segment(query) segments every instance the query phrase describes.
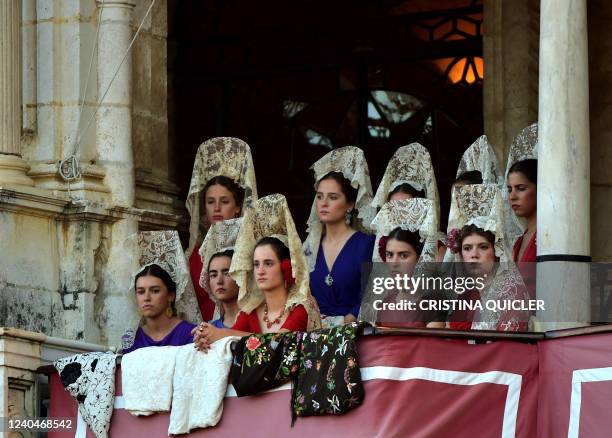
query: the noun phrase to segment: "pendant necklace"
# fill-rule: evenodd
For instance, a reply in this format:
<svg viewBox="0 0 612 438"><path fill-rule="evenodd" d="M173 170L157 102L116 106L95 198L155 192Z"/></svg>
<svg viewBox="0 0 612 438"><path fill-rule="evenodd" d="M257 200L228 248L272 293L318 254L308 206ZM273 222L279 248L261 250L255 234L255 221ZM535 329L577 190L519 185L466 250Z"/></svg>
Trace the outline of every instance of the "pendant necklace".
<svg viewBox="0 0 612 438"><path fill-rule="evenodd" d="M327 274L324 280L324 281L327 286L332 286L333 282L333 278L330 271L330 273Z"/></svg>

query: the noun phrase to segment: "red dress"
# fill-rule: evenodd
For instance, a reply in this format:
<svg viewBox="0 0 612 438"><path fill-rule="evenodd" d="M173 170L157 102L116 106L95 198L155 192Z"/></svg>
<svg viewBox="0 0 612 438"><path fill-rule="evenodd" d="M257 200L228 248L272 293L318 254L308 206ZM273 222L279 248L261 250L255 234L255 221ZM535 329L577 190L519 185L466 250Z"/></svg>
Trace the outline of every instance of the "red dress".
<svg viewBox="0 0 612 438"><path fill-rule="evenodd" d="M518 255L523 241L524 235L518 238L513 249L513 260L517 265L529 294L529 299L535 299L536 295L536 267L537 245L536 234L535 232L528 243L523 254L522 258L518 261Z"/></svg>
<svg viewBox="0 0 612 438"><path fill-rule="evenodd" d="M475 309L465 308L467 309L459 309L452 312L449 319L449 328L455 330L471 330L473 321L476 313ZM471 302L472 304L480 301L480 294L478 290L472 289L459 296L458 300L463 300Z"/></svg>
<svg viewBox="0 0 612 438"><path fill-rule="evenodd" d="M211 299L207 291L200 286L200 278L203 268L203 264L199 252L199 247L194 249L190 256L189 261L190 274L196 294L196 296L203 321L210 321L213 317L215 307L215 303Z"/></svg>
<svg viewBox="0 0 612 438"><path fill-rule="evenodd" d="M292 309L280 329L286 329L290 331L307 331L308 315L305 309L301 304ZM235 330L252 333L263 333L259 321L256 310L254 310L248 314L244 312L240 312L235 323L231 328Z"/></svg>

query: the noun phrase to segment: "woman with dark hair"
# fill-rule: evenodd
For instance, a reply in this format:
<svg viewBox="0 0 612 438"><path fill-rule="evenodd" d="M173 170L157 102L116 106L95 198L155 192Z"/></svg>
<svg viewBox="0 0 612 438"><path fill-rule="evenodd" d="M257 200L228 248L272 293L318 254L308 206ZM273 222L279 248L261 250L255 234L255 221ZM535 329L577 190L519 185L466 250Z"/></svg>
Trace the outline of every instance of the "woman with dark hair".
<svg viewBox="0 0 612 438"><path fill-rule="evenodd" d="M240 312L235 324L230 329L218 328L205 322L195 331L196 345L199 349L207 350L212 342L227 336L245 336L252 333L276 333L292 331L303 331L320 327L318 309L313 304L308 285L305 259L300 250L299 239L285 199L282 195L270 195L257 201L255 211L249 209L236 241L234 259L230 273L239 285L241 291L238 301ZM260 237L260 232L268 235Z"/></svg>
<svg viewBox="0 0 612 438"><path fill-rule="evenodd" d="M481 184L456 188L448 224L458 231L450 245L455 255L455 260L464 264L464 275L457 278L474 278L475 287L457 294L457 300L473 303L480 302L482 307L464 306L450 315L449 327L455 329L477 329L507 331L527 331L529 312L520 309L525 306L528 294L520 275L510 257L510 252L506 245L503 227L503 199L498 186L494 184Z"/></svg>
<svg viewBox="0 0 612 438"><path fill-rule="evenodd" d="M239 289L237 283L229 274L237 236L244 218L236 218L214 223L209 229L199 251L202 265L206 267L202 272L199 282L202 288L207 292L211 299L216 305L212 324L219 328L227 328L232 326L235 322L239 311L237 303Z"/></svg>
<svg viewBox="0 0 612 438"><path fill-rule="evenodd" d="M435 221L435 209L432 200L419 198L387 202L381 209L371 225L376 229L377 247L373 255L373 262L385 262L376 264L370 280L381 276L376 272L380 270L383 277L404 278L415 277L427 271L426 265L435 261L436 253L437 231L434 227ZM380 325L411 327L424 327L444 328L445 315L438 312L421 311L417 305L422 299L435 300L435 293L422 288L413 290L395 287L391 290L385 290L383 294L364 298L360 319ZM374 303L378 300L387 303L401 303L407 301L415 303L415 308L407 310L381 309Z"/></svg>
<svg viewBox="0 0 612 438"><path fill-rule="evenodd" d="M200 279L203 269L202 261L198 254L200 246L210 226L215 223L241 216L245 204L256 200L257 196L254 168L249 146L241 140L229 137L218 137L206 141L199 148L197 152L186 206L191 216L189 247L187 251L192 279L195 287L199 306L204 320L212 319L215 306L205 289L200 286Z"/></svg>
<svg viewBox="0 0 612 438"><path fill-rule="evenodd" d="M176 284L165 270L155 263L146 267L136 276L134 285L138 310L145 323L139 327L136 332L133 345L122 352L125 354L140 348L154 346L179 346L194 342L191 332L195 325L183 320L178 317L174 303L176 298Z"/></svg>
<svg viewBox="0 0 612 438"><path fill-rule="evenodd" d="M507 228L515 239L508 241L512 248L512 259L517 264L531 297L536 298L536 273L537 239L537 144L538 134L537 123L522 130L514 140L509 151L508 166L506 176L508 204L511 209L508 214Z"/></svg>
<svg viewBox="0 0 612 438"><path fill-rule="evenodd" d="M533 159L528 159L514 163L510 168L508 175L508 198L512 209L517 217L523 219L526 226L523 234L515 243L513 249L513 260L516 262L535 262L537 253L536 240L537 214L537 160Z"/></svg>
<svg viewBox="0 0 612 438"><path fill-rule="evenodd" d="M374 236L364 233L374 216L370 205L372 192L367 165L362 149L349 146L331 151L314 164L316 194L308 224L308 236L304 244L304 251L308 260L310 269L310 285L324 319L324 323L329 326L356 321L361 303L361 290L362 264L370 262L374 244Z"/></svg>

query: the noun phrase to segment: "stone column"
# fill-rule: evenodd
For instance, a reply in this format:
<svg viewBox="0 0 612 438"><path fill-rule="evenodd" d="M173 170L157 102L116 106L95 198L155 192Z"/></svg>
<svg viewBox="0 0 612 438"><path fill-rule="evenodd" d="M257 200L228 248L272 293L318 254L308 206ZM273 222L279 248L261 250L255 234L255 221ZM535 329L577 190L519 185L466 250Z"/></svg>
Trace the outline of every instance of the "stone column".
<svg viewBox="0 0 612 438"><path fill-rule="evenodd" d="M97 114L96 127L96 146L100 163L106 172L105 183L111 191L111 199L109 208L122 218L111 226L108 259L103 275L101 289L104 290L102 312L98 315L103 334L103 342L114 344L125 329L124 322L130 309L127 295L133 272L133 254L130 254L125 244L129 237L138 231L138 219L131 211L135 201L135 184L132 136L132 53L128 55L114 80L115 73L128 48L133 35L131 24L135 3L129 0L108 0L96 3L102 8L100 21L98 63L98 99L102 98L112 80L112 84Z"/></svg>
<svg viewBox="0 0 612 438"><path fill-rule="evenodd" d="M21 72L21 45L20 41L21 27L21 0L16 1L0 1L0 8L0 184L13 184L30 186L34 185L33 181L25 174L30 168L21 157L20 150L22 120L21 115L21 90L20 86Z"/></svg>
<svg viewBox="0 0 612 438"><path fill-rule="evenodd" d="M589 106L589 87L586 0L541 0L539 84L538 214L537 231L538 262L537 277L537 297L545 300L546 310L538 314L544 329L555 329L587 325L590 319L590 169Z"/></svg>
<svg viewBox="0 0 612 438"><path fill-rule="evenodd" d="M98 66L98 99L100 99L113 79L112 84L97 113L96 128L96 139L99 161L106 171L105 183L111 190L112 203L126 207L133 207L135 186L134 179L134 164L132 142L132 123L131 119L132 99L131 81L132 77L131 53L127 57L117 75L113 80L118 66L127 50L133 34L131 25L134 3L129 0L111 0L97 3L102 8L99 35Z"/></svg>

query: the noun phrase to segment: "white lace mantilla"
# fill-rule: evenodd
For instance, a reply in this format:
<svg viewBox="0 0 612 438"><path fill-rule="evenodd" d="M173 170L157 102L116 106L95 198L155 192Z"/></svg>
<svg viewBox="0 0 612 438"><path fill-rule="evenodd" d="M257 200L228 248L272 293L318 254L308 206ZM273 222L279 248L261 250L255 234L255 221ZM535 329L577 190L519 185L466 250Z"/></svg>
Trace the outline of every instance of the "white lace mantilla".
<svg viewBox="0 0 612 438"><path fill-rule="evenodd" d="M412 143L408 145L400 147L394 154L388 164L381 182L377 190L373 200L372 205L375 209L379 209L387 201L391 192L400 185L406 183L418 190L424 190L426 198L432 200L436 213L436 217L439 217L439 195L434 171L429 152L425 147L418 143Z"/></svg>
<svg viewBox="0 0 612 438"><path fill-rule="evenodd" d="M537 159L538 153L538 124L536 123L525 128L516 136L511 145L508 156L505 176L507 181L509 170L516 163L528 159ZM516 241L524 232L527 226L525 219L517 217L513 210L510 207L508 200L508 193L505 189L503 193L506 206L504 219L508 240L508 244L511 248Z"/></svg>
<svg viewBox="0 0 612 438"><path fill-rule="evenodd" d="M201 322L201 317L193 285L191 281L188 264L180 242L177 230L166 230L164 231L147 231L131 236L127 243L127 250L136 255L137 264L128 293L133 307L132 315L127 324L127 329L121 339L121 348L125 350L133 345L136 332L141 322L137 312L135 288L135 279L138 274L151 265L156 264L165 270L176 284L176 290L175 307L180 318L195 324Z"/></svg>
<svg viewBox="0 0 612 438"><path fill-rule="evenodd" d="M212 301L215 302L215 311L213 316L213 320L218 319L221 315L220 305L212 293L209 286L208 266L213 255L222 252L229 250L235 250L235 243L241 226L243 222L243 217L218 222L212 225L209 229L200 248L199 253L202 260L203 266L199 281L201 286L209 295Z"/></svg>
<svg viewBox="0 0 612 438"><path fill-rule="evenodd" d="M483 183L488 184L494 184L503 185L503 179L499 169L498 161L494 151L489 143L486 135L481 135L464 153L459 164L456 176L457 179L466 172L476 171L481 172Z"/></svg>
<svg viewBox="0 0 612 438"><path fill-rule="evenodd" d="M355 228L366 233L370 232L370 225L376 212L372 205L372 189L368 166L363 151L356 146L348 146L333 150L324 156L311 166L315 177L315 186L326 175L331 172L339 172L350 181L352 187L357 189L357 198L355 204L357 215ZM315 198L312 205L310 214L307 224L307 231L308 235L304 243L304 250L310 271L314 270L318 250L323 232L323 225L318 218Z"/></svg>
<svg viewBox="0 0 612 438"><path fill-rule="evenodd" d="M190 255L193 250L203 239L201 228L207 228L211 225L206 222L205 214L200 205L201 192L209 180L217 176L224 176L233 180L237 185L245 190L245 194L242 209L257 199L257 191L255 173L250 147L242 140L231 137L217 137L208 140L199 147L196 154L191 181L186 203L186 207L190 214L190 239L187 254Z"/></svg>

